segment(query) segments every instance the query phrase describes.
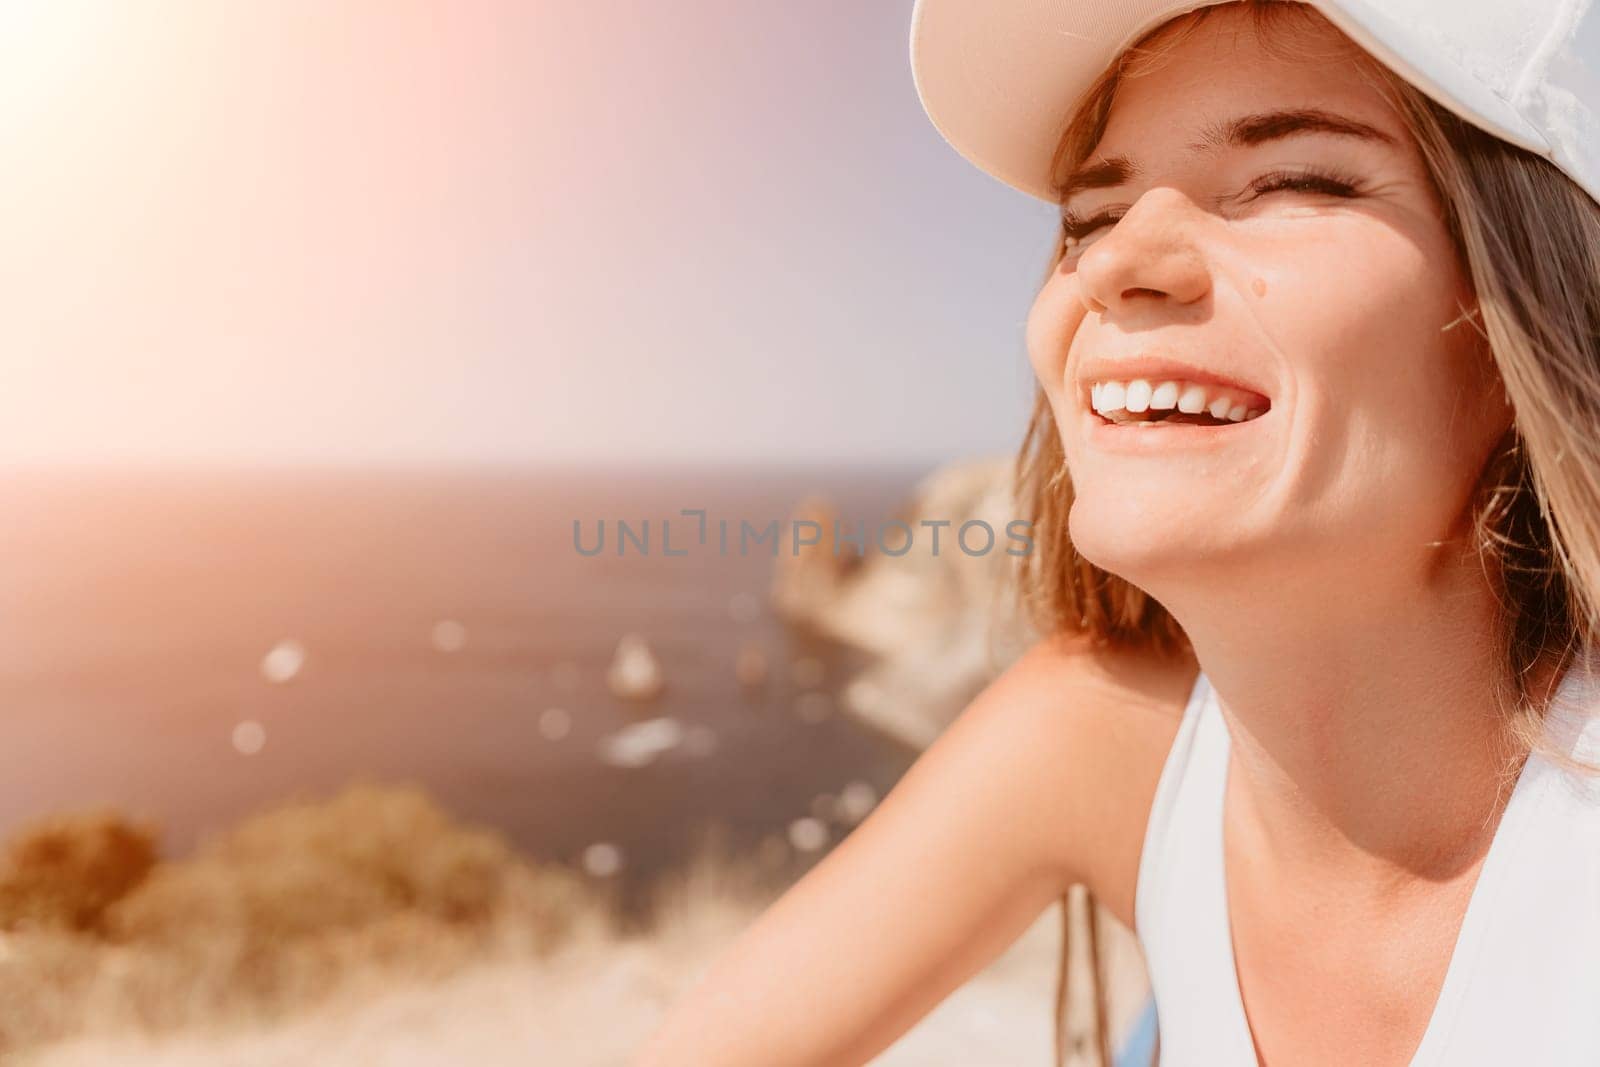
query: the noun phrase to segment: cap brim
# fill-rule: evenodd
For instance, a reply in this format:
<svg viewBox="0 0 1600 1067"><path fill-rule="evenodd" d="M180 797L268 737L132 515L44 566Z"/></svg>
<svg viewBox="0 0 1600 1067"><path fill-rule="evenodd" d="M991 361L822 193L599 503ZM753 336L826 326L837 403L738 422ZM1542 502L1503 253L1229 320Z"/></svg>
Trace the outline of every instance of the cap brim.
<svg viewBox="0 0 1600 1067"><path fill-rule="evenodd" d="M915 0L910 36L910 58L914 85L924 109L937 130L964 158L1004 183L1046 202L1056 203L1051 164L1073 107L1090 85L1130 43L1172 17L1227 0ZM1432 98L1462 118L1518 146L1548 156L1547 141L1507 102L1452 60L1447 50L1388 16L1369 0L1311 0L1311 4L1357 43Z"/></svg>

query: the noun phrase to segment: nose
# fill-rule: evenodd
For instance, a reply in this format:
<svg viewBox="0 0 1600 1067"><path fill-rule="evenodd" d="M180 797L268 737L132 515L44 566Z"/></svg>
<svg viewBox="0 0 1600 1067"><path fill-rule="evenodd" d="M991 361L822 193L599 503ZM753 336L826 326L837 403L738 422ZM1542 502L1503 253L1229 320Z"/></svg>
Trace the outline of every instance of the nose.
<svg viewBox="0 0 1600 1067"><path fill-rule="evenodd" d="M1082 300L1088 310L1103 314L1130 311L1139 307L1193 304L1211 292L1211 270L1195 241L1194 224L1199 210L1182 192L1160 186L1144 192L1115 224L1081 253L1075 268Z"/></svg>

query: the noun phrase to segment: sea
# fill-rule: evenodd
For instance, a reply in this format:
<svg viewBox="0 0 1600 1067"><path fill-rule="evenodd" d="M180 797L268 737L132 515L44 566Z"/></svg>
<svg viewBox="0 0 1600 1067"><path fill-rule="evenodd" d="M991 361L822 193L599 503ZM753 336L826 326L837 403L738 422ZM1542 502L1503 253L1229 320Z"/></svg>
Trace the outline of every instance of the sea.
<svg viewBox="0 0 1600 1067"><path fill-rule="evenodd" d="M638 910L661 873L677 869L708 826L739 851L773 847L811 863L845 832L834 822L824 842L796 840L795 825L849 788L856 799L885 796L917 754L850 717L838 695L863 657L773 613L767 597L776 560L771 545L718 547L718 519L762 528L816 495L870 527L894 515L930 467L819 466L772 468L419 468L47 470L8 471L0 493L0 835L45 815L110 808L159 825L164 854L178 857L246 816L292 799L329 797L351 781L422 786L453 817L498 829L525 853L610 880L624 908ZM626 699L606 686L606 669L627 634L641 636L661 662L663 689L653 701ZM666 720L684 741L620 762L610 754L620 731ZM767 680L756 687L738 680L739 650L753 645L770 664ZM615 538L618 520L640 532L650 519L649 551ZM688 511L704 511L711 535L702 545ZM662 550L661 522L671 519L672 556ZM604 519L605 550L591 550Z"/></svg>

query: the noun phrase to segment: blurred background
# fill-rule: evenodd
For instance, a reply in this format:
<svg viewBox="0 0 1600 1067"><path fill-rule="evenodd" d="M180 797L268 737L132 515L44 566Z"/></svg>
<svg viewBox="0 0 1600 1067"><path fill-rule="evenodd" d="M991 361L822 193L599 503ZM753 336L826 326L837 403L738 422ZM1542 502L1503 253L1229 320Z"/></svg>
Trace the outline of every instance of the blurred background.
<svg viewBox="0 0 1600 1067"><path fill-rule="evenodd" d="M6 716L0 759L0 1056L35 1063L621 1063L718 947L862 821L943 726L1029 640L1008 593L1009 470L1033 397L1022 327L1050 250L1054 211L985 177L946 146L920 110L907 59L911 2L379 0L0 0L0 697ZM881 1063L1039 1062L1048 1054L1056 943L1042 927L882 1057ZM868 545L795 545L790 530L838 519ZM955 551L954 530L976 518L1000 536L987 552ZM780 535L741 552L739 524ZM922 520L949 523L935 553Z"/></svg>

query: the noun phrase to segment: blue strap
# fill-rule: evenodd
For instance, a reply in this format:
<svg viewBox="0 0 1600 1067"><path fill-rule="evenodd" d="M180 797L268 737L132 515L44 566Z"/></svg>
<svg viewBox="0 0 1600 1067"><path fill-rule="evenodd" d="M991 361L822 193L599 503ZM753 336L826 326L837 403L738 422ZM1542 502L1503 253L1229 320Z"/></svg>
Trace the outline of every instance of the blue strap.
<svg viewBox="0 0 1600 1067"><path fill-rule="evenodd" d="M1154 997L1150 996L1119 1051L1115 1054L1115 1067L1154 1067L1157 1027L1156 1007Z"/></svg>

